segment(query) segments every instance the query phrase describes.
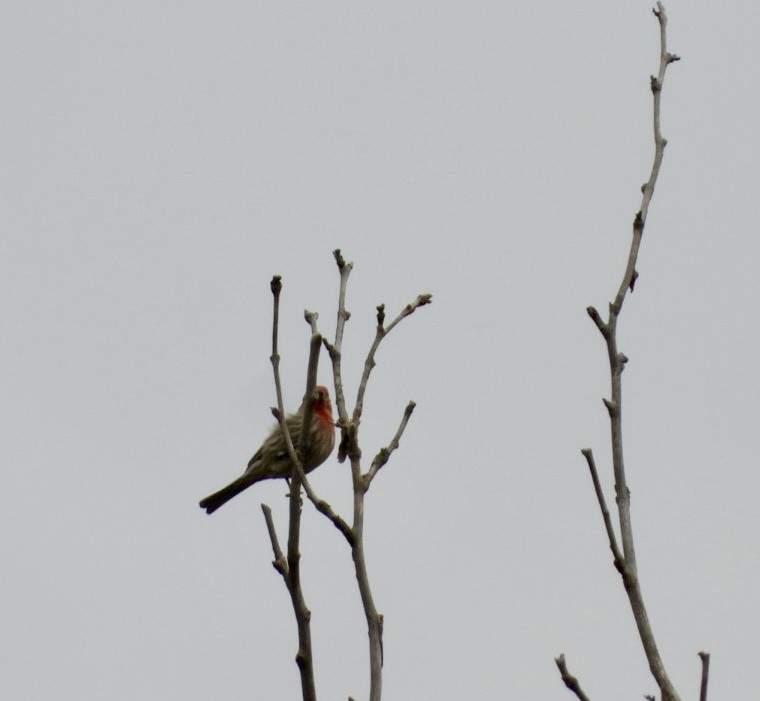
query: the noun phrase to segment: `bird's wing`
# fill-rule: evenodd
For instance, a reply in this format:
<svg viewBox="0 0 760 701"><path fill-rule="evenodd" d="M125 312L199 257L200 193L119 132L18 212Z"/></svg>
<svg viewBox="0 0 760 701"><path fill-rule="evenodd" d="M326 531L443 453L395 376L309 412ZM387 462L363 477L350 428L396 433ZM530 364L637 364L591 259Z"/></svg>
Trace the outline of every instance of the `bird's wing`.
<svg viewBox="0 0 760 701"><path fill-rule="evenodd" d="M262 458L262 448L259 448L249 461L247 468L245 471L247 473L251 471L257 464L259 464Z"/></svg>

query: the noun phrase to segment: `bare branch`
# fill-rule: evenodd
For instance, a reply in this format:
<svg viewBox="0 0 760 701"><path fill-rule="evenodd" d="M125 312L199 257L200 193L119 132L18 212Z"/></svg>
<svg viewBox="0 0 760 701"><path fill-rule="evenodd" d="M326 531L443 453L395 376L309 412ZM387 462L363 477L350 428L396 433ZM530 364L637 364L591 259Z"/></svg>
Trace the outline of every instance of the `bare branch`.
<svg viewBox="0 0 760 701"><path fill-rule="evenodd" d="M347 283L353 266L352 262L344 262L340 249L336 249L333 253L339 270L340 278L337 319L336 326L335 340L333 344L325 343L332 362L336 396L336 408L340 423L348 424L348 416L346 408L341 369L341 360L342 344L345 326L350 317L350 312L346 310L345 304Z"/></svg>
<svg viewBox="0 0 760 701"><path fill-rule="evenodd" d="M709 671L710 655L703 651L701 651L697 654L700 658L702 667L701 675L700 696L700 701L707 701L707 692Z"/></svg>
<svg viewBox="0 0 760 701"><path fill-rule="evenodd" d="M658 19L660 30L660 62L657 76L651 76L650 83L653 95L653 129L655 153L649 179L643 186L641 206L634 219L633 230L633 238L625 273L613 304L616 316L620 313L624 299L628 290L632 290L638 275L635 269L636 263L650 204L658 177L664 154L664 150L667 143L661 132L661 94L667 66L681 58L667 51L667 17L662 3L658 2L653 12Z"/></svg>
<svg viewBox="0 0 760 701"><path fill-rule="evenodd" d="M276 275L272 279L270 285L273 295L273 317L272 352L270 359L272 364L277 400L277 407L270 410L279 423L289 456L294 465L301 465L287 425L283 399L279 365L280 358L278 350L279 310L279 303L282 286L281 277ZM310 406L307 406L305 413L311 415ZM312 361L310 356L310 365Z"/></svg>
<svg viewBox="0 0 760 701"><path fill-rule="evenodd" d="M270 507L263 503L261 505L270 539L275 559L272 563L274 568L285 578L287 575L287 562L280 547Z"/></svg>
<svg viewBox="0 0 760 701"><path fill-rule="evenodd" d="M358 430L361 417L363 400L369 375L375 363L374 356L381 341L393 327L419 307L431 301L431 295L421 295L412 303L407 305L389 325L385 327L385 308L381 304L377 309L377 328L375 337L367 357L359 386L356 405L350 419L346 405L341 365L344 330L350 314L346 309L346 292L348 278L352 269L352 263L345 261L339 249L333 252L340 275L340 281L336 330L334 343L323 341L332 363L338 419L336 424L341 430L341 438L338 450L338 462L350 459L353 491L353 521L350 528L338 517L328 515L350 543L359 591L368 626L370 669L370 690L369 701L380 701L382 688L383 637L383 617L377 610L374 602L367 572L363 541L364 507L364 496L373 478L397 447L414 407L414 403L410 402L395 436L387 448L382 449L375 458L366 474L361 473L361 452L358 441ZM320 512L325 513L329 505L312 500Z"/></svg>
<svg viewBox="0 0 760 701"><path fill-rule="evenodd" d="M392 322L388 326L384 326L385 316L384 305L379 305L377 309L377 325L375 338L365 361L364 370L360 382L355 406L352 417L353 424L359 424L363 408L363 402L367 384L370 374L376 363L374 358L380 343L400 321L412 314L416 309L432 302L432 294L421 294L411 303L406 305Z"/></svg>
<svg viewBox="0 0 760 701"><path fill-rule="evenodd" d="M370 692L369 701L380 701L382 689L383 643L383 617L377 610L374 601L367 571L363 543L364 503L364 491L359 487L354 488L354 517L353 530L355 537L352 553L359 591L368 626L370 666Z"/></svg>
<svg viewBox="0 0 760 701"><path fill-rule="evenodd" d="M271 286L274 299L273 312L273 320L272 361L278 404L277 410L272 411L278 419L293 467L290 488L290 511L287 553L287 568L284 577L291 600L297 624L299 645L295 660L299 669L302 689L303 701L316 701L310 628L310 612L304 599L300 577L300 554L299 550L301 505L301 482L298 476L303 474L303 464L296 453L285 418L279 370L278 337L279 311L279 299L282 285L279 276L274 276ZM307 398L311 395L316 379L320 340L318 336L315 344L313 338L307 377ZM309 426L313 410L311 402L306 401L299 443L299 450L301 457L305 456L309 438ZM316 344L317 353L312 350ZM271 517L267 523L269 529Z"/></svg>
<svg viewBox="0 0 760 701"><path fill-rule="evenodd" d="M272 352L270 359L273 367L278 405L280 413L284 421L284 414L282 396L282 391L279 373L279 364L280 358L278 350L279 314L279 305L281 289L282 289L281 276L274 275L269 285L273 295L273 315L272 338ZM286 439L290 437L286 434Z"/></svg>
<svg viewBox="0 0 760 701"><path fill-rule="evenodd" d="M396 318L386 329L386 334L390 332L400 321L413 313L419 307L432 303L432 294L428 293L419 295L412 303L406 305Z"/></svg>
<svg viewBox="0 0 760 701"><path fill-rule="evenodd" d="M613 561L616 569L623 574L624 562L623 556L619 549L616 537L611 519L599 478L592 451L591 449L587 448L581 451L586 459L591 475L595 491L603 517L604 522L608 537L610 548L613 554Z"/></svg>
<svg viewBox="0 0 760 701"><path fill-rule="evenodd" d="M564 654L560 654L559 657L555 658L555 662L561 674L561 678L565 685L571 692L575 694L579 701L590 701L589 697L582 690L576 677L570 674L567 668Z"/></svg>
<svg viewBox="0 0 760 701"><path fill-rule="evenodd" d="M358 430L362 413L363 401L369 375L375 363L374 357L381 340L404 318L431 301L431 295L421 295L412 303L407 305L389 325L385 327L385 309L383 305L378 306L376 335L366 359L357 394L357 400L350 419L346 407L341 369L341 352L344 328L349 315L345 308L346 284L352 265L345 262L338 249L334 253L340 274L340 285L336 336L333 344L325 343L332 361L341 438L338 454L339 462L349 457L354 495L352 532L353 536L352 553L359 591L368 626L370 661L370 692L369 701L380 701L382 688L383 637L383 616L378 612L374 602L367 572L363 541L364 507L364 496L371 480L397 445L414 407L413 402L408 406L401 426L390 446L379 453L365 476L361 471L361 452L358 441Z"/></svg>
<svg viewBox="0 0 760 701"><path fill-rule="evenodd" d="M609 333L609 328L602 319L595 307L589 306L586 310L588 314L592 319L601 333L606 338Z"/></svg>
<svg viewBox="0 0 760 701"><path fill-rule="evenodd" d="M304 317L306 321L310 326L313 334L318 334L317 322L319 315L317 312L313 312L306 309L304 312Z"/></svg>
<svg viewBox="0 0 760 701"><path fill-rule="evenodd" d="M587 311L604 338L607 347L611 381L611 398L603 400L610 418L612 457L622 550L618 548L603 496L590 449L583 451L591 471L595 490L605 518L605 524L616 567L621 575L651 672L661 692L662 701L679 701L679 697L668 676L659 653L643 599L639 581L630 510L630 491L627 485L624 462L622 426L622 387L621 376L628 359L617 347L617 323L627 292L633 290L638 276L636 264L649 208L662 163L666 141L662 135L660 122L661 96L667 66L679 58L667 51L666 34L667 18L662 3L658 2L654 12L660 27L660 58L658 74L651 78L650 85L653 96L653 131L655 150L650 176L642 188L642 198L640 208L634 218L631 244L624 273L614 301L610 303L608 321L603 321L595 308L589 307Z"/></svg>
<svg viewBox="0 0 760 701"><path fill-rule="evenodd" d="M370 468L363 478L365 492L368 489L377 472L386 464L392 454L399 446L400 439L404 432L416 405L414 401L410 401L406 407L399 427L393 438L387 447L381 449L372 461Z"/></svg>
<svg viewBox="0 0 760 701"><path fill-rule="evenodd" d="M304 482L304 487L307 492L307 496L314 505L317 510L328 518L343 535L350 546L354 545L354 534L352 529L339 514L335 512L329 503L315 495L309 486L309 491L306 490L307 482Z"/></svg>

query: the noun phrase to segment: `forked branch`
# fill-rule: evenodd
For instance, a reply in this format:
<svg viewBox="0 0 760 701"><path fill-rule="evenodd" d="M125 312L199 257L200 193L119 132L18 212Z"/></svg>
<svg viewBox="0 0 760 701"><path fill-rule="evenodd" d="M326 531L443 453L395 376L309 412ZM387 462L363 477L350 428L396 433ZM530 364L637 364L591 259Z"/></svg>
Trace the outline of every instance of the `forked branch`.
<svg viewBox="0 0 760 701"><path fill-rule="evenodd" d="M359 591L368 627L370 667L370 690L369 701L380 701L382 691L383 635L383 618L375 606L366 565L363 536L364 516L365 512L364 499L371 482L398 446L415 406L414 402L408 403L397 431L389 445L378 452L366 473L361 472L361 453L358 436L367 384L372 370L375 365L375 357L381 342L395 326L421 306L429 304L432 298L430 294L420 295L411 303L405 306L393 321L385 326L385 305L378 306L376 334L365 361L354 408L350 415L346 404L341 363L345 326L351 315L346 308L346 293L348 279L354 264L345 261L339 248L333 253L340 276L336 330L334 342L323 341L332 362L338 418L337 424L341 431L341 439L338 451L338 461L343 462L348 458L350 463L353 489L353 518L349 538Z"/></svg>
<svg viewBox="0 0 760 701"><path fill-rule="evenodd" d="M591 450L587 449L582 451L588 465L603 518L615 566L621 575L651 672L661 692L662 701L679 701L679 697L670 681L659 653L644 602L639 581L630 509L630 493L625 474L622 428L622 374L628 359L617 347L617 322L628 292L633 290L638 274L636 268L639 250L651 201L662 163L666 141L661 132L661 96L667 67L680 58L667 50L667 17L662 3L658 2L653 12L659 22L660 36L660 55L658 74L649 78L653 97L653 121L654 155L649 178L642 188L642 198L640 207L634 218L631 244L625 269L618 291L608 308L608 317L605 321L594 307L588 307L587 311L603 338L607 348L611 382L611 396L603 400L609 415L616 500L622 549L619 547Z"/></svg>

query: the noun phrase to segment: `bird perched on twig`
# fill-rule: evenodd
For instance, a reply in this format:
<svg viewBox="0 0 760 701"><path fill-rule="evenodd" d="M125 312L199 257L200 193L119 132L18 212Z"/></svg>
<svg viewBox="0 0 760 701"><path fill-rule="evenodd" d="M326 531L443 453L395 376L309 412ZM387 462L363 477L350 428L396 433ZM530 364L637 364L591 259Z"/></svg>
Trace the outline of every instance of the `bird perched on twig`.
<svg viewBox="0 0 760 701"><path fill-rule="evenodd" d="M209 515L232 498L258 481L275 478L289 478L294 468L279 423L272 430L259 449L250 460L244 473L228 485L200 501L200 505ZM308 400L312 408L312 418L309 430L310 435L303 472L308 473L323 463L332 452L335 441L335 427L332 414L332 408L328 389L323 386L316 386ZM300 437L306 403L305 399L297 413L286 416L286 422L293 443L297 451L300 444Z"/></svg>

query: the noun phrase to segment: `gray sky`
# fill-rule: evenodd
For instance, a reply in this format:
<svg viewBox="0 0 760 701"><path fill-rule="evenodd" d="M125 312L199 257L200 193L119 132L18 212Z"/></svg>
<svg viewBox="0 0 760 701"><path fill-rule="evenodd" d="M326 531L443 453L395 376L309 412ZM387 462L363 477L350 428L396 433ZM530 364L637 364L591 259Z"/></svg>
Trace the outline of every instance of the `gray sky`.
<svg viewBox="0 0 760 701"><path fill-rule="evenodd" d="M274 570L259 503L269 502L284 538L287 508L282 483L261 484L209 518L196 502L240 473L272 422L270 277L283 275L282 358L287 403L295 408L303 390L308 333L301 311L316 309L324 332L333 333L338 278L330 251L339 246L356 265L350 283L344 373L353 394L372 335L376 303L394 313L423 291L435 301L399 326L382 346L370 387L361 439L367 457L390 440L409 398L419 404L398 452L376 480L367 500L367 559L378 607L385 616L385 699L569 699L552 661L562 650L592 698L636 698L655 692L610 555L580 447L593 446L611 502L607 419L601 401L609 386L603 341L583 310L591 303L603 311L618 285L652 151L649 76L657 67L658 34L649 3L213 3L5 2L0 9L3 167L0 352L4 508L0 512L0 622L0 696L10 699L298 699L294 620L285 588ZM640 279L620 318L620 346L630 359L624 377L626 447L641 579L662 653L683 698L697 698L700 649L712 652L711 698L754 698L760 615L757 314L760 271L760 159L757 38L760 4L669 1L670 47L685 59L668 71L662 125L669 142L639 261ZM367 697L366 631L348 551L336 530L307 506L302 549L305 593L312 612L318 689L323 700ZM314 476L313 486L346 515L351 502L348 470L331 458Z"/></svg>

